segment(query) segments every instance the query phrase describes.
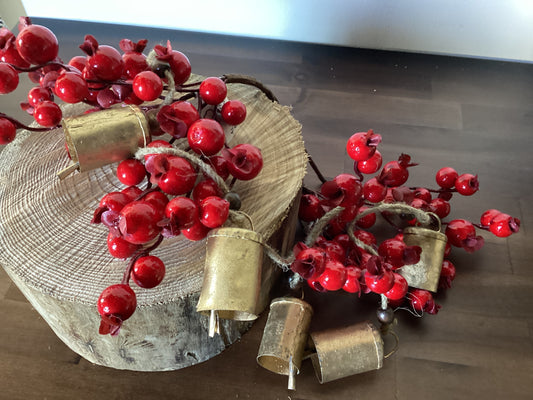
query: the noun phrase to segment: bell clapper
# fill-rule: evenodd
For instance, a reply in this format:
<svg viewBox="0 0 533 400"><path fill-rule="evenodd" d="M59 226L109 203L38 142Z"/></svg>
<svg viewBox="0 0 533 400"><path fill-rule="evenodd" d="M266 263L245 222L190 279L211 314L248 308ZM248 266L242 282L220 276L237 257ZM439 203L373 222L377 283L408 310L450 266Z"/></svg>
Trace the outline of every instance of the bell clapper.
<svg viewBox="0 0 533 400"><path fill-rule="evenodd" d="M214 337L216 333L217 334L220 334L219 322L219 318L218 314L216 310L211 310L210 312L209 325L209 337Z"/></svg>
<svg viewBox="0 0 533 400"><path fill-rule="evenodd" d="M78 162L70 164L68 167L67 167L57 173L57 175L61 181L62 180L64 179L68 176L77 170L79 170L80 165L79 162Z"/></svg>
<svg viewBox="0 0 533 400"><path fill-rule="evenodd" d="M291 390L296 390L295 383L295 368L292 355L291 355L289 359L289 366L288 385L288 389Z"/></svg>

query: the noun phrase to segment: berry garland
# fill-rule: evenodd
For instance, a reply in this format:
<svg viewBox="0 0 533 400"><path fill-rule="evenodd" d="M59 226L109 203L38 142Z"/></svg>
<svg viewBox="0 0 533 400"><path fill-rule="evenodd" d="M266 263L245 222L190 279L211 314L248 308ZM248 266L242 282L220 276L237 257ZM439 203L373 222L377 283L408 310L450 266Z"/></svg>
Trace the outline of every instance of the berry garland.
<svg viewBox="0 0 533 400"><path fill-rule="evenodd" d="M410 287L402 272L402 267L419 263L422 251L420 246L407 245L404 240L404 228L409 227L429 227L440 231L441 221L449 215L451 210L450 201L455 193L469 197L479 190L478 176L468 173L460 174L451 167L445 167L438 170L435 177L438 189L407 186L409 168L415 166L408 154L401 154L397 161L391 161L382 166L382 156L377 148L382 137L370 130L353 134L348 140L346 146L347 153L354 162L354 175L343 173L330 180L323 179L319 191L315 192L308 189L301 199L298 218L310 230L307 239L294 247L294 259L290 268L313 289L320 292L343 290L350 293L366 294L373 293L381 295L385 304L398 308L407 303L413 312L418 315L422 313L436 314L440 307L434 300L431 291ZM438 286L439 290L449 289L455 276L455 267L448 258L452 246L472 252L480 249L484 243L483 237L477 235L477 229L488 231L499 237L506 237L519 231L520 220L495 209L490 209L482 213L479 224L463 219L454 219L448 222L442 221L447 239ZM369 230L376 222L377 213L398 231L394 237L383 240L380 244ZM366 181L364 175L377 174Z"/></svg>
<svg viewBox="0 0 533 400"><path fill-rule="evenodd" d="M237 99L227 99L227 83L246 83L258 87L273 101L276 97L261 84L247 77L228 75L191 81L191 66L187 57L168 44L154 46L147 56L143 54L148 41L121 40L120 47L123 53L108 45L100 45L94 36L88 34L79 48L87 55L74 57L66 65L58 58L59 44L54 34L46 27L32 24L29 18L21 17L18 36L5 28L0 29L0 94L10 93L18 87L20 73L26 73L35 84L21 106L40 126L28 126L0 112L0 145L14 141L17 130L45 131L61 127L62 112L54 96L66 103L85 103L95 107L89 112L98 112L125 104L139 107L149 122L151 135L169 138L153 140L116 166L117 179L124 185L124 190L108 193L102 197L91 222L108 228L107 244L110 255L127 261L122 281L105 288L97 302L101 323L99 333L117 335L123 322L136 312L136 295L129 282L146 289L158 286L165 277L165 264L152 253L165 238L181 235L192 241L201 240L239 213L240 197L231 190L236 180L252 180L260 173L263 163L261 150L249 143L227 146L226 131L246 120L246 106ZM434 300L432 292L449 289L455 276L455 267L448 258L453 246L471 252L479 250L485 242L476 230L489 231L498 237L507 237L519 231L520 220L495 209L483 211L478 224L462 219L444 220L451 212L450 201L454 195L473 196L479 189L478 177L470 173L460 174L450 166L442 168L435 173L436 189L408 186L409 168L417 166L406 153L384 164L382 155L377 148L383 138L372 130L354 133L347 141L346 151L354 163L354 174L343 173L330 180L325 179L310 158L311 164L322 183L317 191L305 188L298 209L299 219L307 231L306 240L296 243L291 259L284 259L266 244L265 251L285 272L292 271L291 286L295 287L305 281L314 291L323 292L342 290L357 295L373 293L381 296L377 314L382 333L391 333L395 310L407 307L416 315L437 313L441 307ZM409 241L410 229L423 228L440 233L443 225L446 244L438 266L438 283L433 291L411 283L407 268L420 263L427 250ZM371 231L378 216L395 228L397 234L379 242Z"/></svg>

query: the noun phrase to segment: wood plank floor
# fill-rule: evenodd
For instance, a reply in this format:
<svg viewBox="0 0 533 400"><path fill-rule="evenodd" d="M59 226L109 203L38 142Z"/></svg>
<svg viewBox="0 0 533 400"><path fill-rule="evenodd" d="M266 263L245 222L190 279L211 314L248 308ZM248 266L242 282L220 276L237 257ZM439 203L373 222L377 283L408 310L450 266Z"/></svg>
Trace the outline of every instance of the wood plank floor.
<svg viewBox="0 0 533 400"><path fill-rule="evenodd" d="M442 308L438 315L419 318L398 310L400 350L385 362L383 369L320 385L309 362L305 362L297 381L297 392L286 391L286 377L273 374L258 366L255 360L267 315L263 315L240 341L210 361L180 371L152 373L113 370L86 362L61 342L0 268L0 400L29 399L293 399L533 399L533 254L531 247L533 236L533 160L533 65L506 62L353 49L142 28L47 20L34 20L50 27L60 39L60 56L65 60L80 53L77 47L86 33L94 34L101 43L117 46L120 38L149 39L151 44L171 40L173 47L188 54L195 73L208 76L235 73L253 75L275 91L282 104L293 106L293 114L302 124L307 149L329 178L352 169L343 152L346 139L354 132L372 128L383 136L382 151L385 160L395 159L402 152L408 152L420 166L411 169L411 184L432 186L436 169L449 164L461 172L478 173L482 189L472 198L453 199L453 217L477 219L484 210L494 207L522 219L521 233L508 239L497 239L485 233L486 246L474 255L456 250L452 258L458 274L451 290L436 297ZM306 297L316 310L312 330L374 318L375 299L362 299L340 294L317 295L309 292ZM14 95L0 97L0 111L21 115L16 108L31 85L24 82ZM311 175L305 179L308 186L316 185L317 179Z"/></svg>

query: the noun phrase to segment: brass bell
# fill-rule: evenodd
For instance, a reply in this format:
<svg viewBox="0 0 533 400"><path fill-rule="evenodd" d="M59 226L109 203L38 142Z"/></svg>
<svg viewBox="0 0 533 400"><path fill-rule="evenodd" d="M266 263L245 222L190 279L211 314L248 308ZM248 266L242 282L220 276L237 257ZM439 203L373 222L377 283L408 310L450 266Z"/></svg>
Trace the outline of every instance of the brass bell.
<svg viewBox="0 0 533 400"><path fill-rule="evenodd" d="M119 107L115 107L63 119L62 124L68 150L73 163L58 173L60 180L77 170L82 172L91 170L132 157L138 148L146 146L151 140L148 120L138 106L126 105Z"/></svg>
<svg viewBox="0 0 533 400"><path fill-rule="evenodd" d="M209 334L212 338L215 333L219 333L218 318L242 321L251 321L257 318L256 310L261 286L261 271L263 259L263 240L260 234L247 229L227 227L212 230L208 235L206 246L206 254L203 284L196 311L209 316Z"/></svg>
<svg viewBox="0 0 533 400"><path fill-rule="evenodd" d="M296 298L286 298L285 297L275 299L271 302L269 314L264 330L262 339L258 353L257 360L258 364L274 373L289 376L288 389L295 390L295 375L299 373L304 351L308 338L308 331L313 311L310 305L304 301Z"/></svg>
<svg viewBox="0 0 533 400"><path fill-rule="evenodd" d="M311 338L316 350L311 356L314 369L320 383L324 383L360 373L379 369L383 366L384 354L382 337L376 327L369 322L364 322L352 326L324 331L311 333Z"/></svg>
<svg viewBox="0 0 533 400"><path fill-rule="evenodd" d="M419 227L409 227L404 229L403 234L404 242L409 246L417 245L421 247L422 251L419 263L409 265L405 265L398 271L407 281L409 286L434 292L436 292L438 287L447 239L446 235L440 231Z"/></svg>

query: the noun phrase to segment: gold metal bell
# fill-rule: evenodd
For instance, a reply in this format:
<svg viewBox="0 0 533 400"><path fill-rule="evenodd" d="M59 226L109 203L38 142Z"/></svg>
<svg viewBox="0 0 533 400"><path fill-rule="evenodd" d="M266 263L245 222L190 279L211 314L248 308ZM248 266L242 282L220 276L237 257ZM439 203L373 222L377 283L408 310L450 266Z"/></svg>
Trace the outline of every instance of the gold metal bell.
<svg viewBox="0 0 533 400"><path fill-rule="evenodd" d="M304 301L296 298L277 298L271 302L269 314L265 327L257 358L257 362L263 367L275 373L289 376L288 389L295 390L295 375L299 373L300 368L303 355L308 338L308 331L313 311L310 305Z"/></svg>
<svg viewBox="0 0 533 400"><path fill-rule="evenodd" d="M209 324L209 334L212 338L215 333L219 333L218 318L242 321L248 321L257 319L256 309L261 287L261 271L263 259L263 240L260 234L247 229L229 227L231 228L220 228L212 230L207 237L207 243L203 285L197 307L197 311L210 317Z"/></svg>
<svg viewBox="0 0 533 400"><path fill-rule="evenodd" d="M314 344L316 351L311 357L315 372L320 383L324 383L364 372L380 369L383 365L384 354L382 337L377 329L369 322L365 322L343 328L311 333L311 339Z"/></svg>
<svg viewBox="0 0 533 400"><path fill-rule="evenodd" d="M420 227L409 227L404 229L403 233L404 241L408 246L416 245L421 247L422 251L419 263L409 265L405 265L398 271L407 281L409 286L434 292L436 292L438 287L447 239L446 235L442 232Z"/></svg>
<svg viewBox="0 0 533 400"><path fill-rule="evenodd" d="M92 170L133 156L139 147L145 147L150 141L149 123L143 112L138 107L131 105L120 106L64 119L62 124L69 153L73 163L58 173L60 180L77 170L81 172Z"/></svg>

